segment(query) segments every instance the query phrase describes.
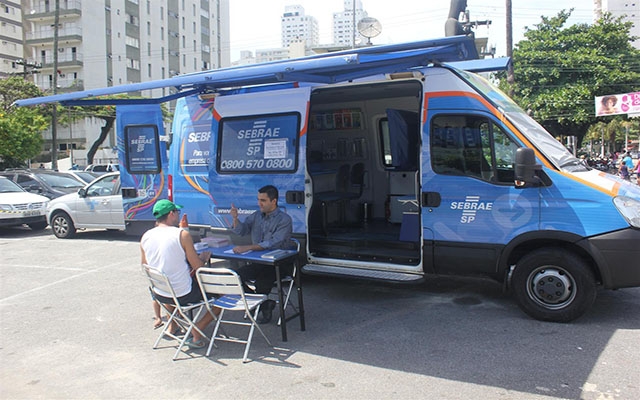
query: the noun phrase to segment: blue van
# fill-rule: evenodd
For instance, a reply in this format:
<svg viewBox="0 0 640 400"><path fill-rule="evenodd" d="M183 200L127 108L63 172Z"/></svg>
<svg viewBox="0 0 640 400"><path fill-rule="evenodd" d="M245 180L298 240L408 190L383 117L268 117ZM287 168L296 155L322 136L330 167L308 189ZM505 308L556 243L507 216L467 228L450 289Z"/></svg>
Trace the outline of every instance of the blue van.
<svg viewBox="0 0 640 400"><path fill-rule="evenodd" d="M216 235L229 235L231 203L244 215L257 210L257 189L269 183L280 188L280 207L292 217L294 234L304 242L304 273L403 282L420 282L432 274L488 276L508 286L523 311L537 320L570 321L582 315L594 302L598 286L611 289L640 286L640 188L583 164L502 92L473 71L487 70L480 64L456 62L477 58L471 37L451 37L424 42L367 48L301 59L181 76L162 81L91 91L94 95L167 86L178 88L182 93L152 102L177 99L168 158L164 149L167 140L155 103L117 106L121 173L133 177L123 188L129 224L144 216L155 200L166 195L185 207L191 226ZM46 101L83 105L86 92L67 97L63 95L18 102L23 105Z"/></svg>

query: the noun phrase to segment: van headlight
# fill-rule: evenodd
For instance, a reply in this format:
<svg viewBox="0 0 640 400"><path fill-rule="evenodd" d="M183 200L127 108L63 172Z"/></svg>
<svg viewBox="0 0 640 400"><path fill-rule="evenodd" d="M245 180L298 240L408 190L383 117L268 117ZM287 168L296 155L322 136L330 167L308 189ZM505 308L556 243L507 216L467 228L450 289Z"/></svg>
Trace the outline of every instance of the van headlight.
<svg viewBox="0 0 640 400"><path fill-rule="evenodd" d="M631 226L636 228L640 228L640 201L626 196L618 196L613 199L614 204L618 210Z"/></svg>
<svg viewBox="0 0 640 400"><path fill-rule="evenodd" d="M0 211L6 211L8 212L13 211L13 207L9 204L0 204Z"/></svg>

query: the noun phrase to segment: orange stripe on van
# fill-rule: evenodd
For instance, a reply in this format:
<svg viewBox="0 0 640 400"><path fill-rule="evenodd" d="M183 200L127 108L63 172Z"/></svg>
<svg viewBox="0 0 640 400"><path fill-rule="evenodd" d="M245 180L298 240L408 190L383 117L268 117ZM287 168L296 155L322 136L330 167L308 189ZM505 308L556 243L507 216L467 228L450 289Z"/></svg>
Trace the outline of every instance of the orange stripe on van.
<svg viewBox="0 0 640 400"><path fill-rule="evenodd" d="M306 113L303 124L302 128L299 135L301 137L307 133L308 129L308 124L310 108L310 101L307 101L306 109Z"/></svg>

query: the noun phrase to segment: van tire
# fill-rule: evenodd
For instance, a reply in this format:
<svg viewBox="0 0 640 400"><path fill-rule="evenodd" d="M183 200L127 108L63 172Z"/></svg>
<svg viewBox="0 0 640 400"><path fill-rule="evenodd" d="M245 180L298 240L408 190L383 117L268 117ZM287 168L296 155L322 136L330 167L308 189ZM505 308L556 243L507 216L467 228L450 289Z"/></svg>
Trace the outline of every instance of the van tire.
<svg viewBox="0 0 640 400"><path fill-rule="evenodd" d="M520 308L528 315L539 320L557 322L569 322L579 317L591 307L596 297L596 285L594 275L585 261L573 253L557 248L542 248L534 251L526 255L517 263L512 276L512 286L515 298ZM550 286L558 289L549 291Z"/></svg>
<svg viewBox="0 0 640 400"><path fill-rule="evenodd" d="M57 238L66 239L71 238L76 234L76 229L72 220L70 216L64 212L60 211L54 214L51 218L51 228L54 234Z"/></svg>

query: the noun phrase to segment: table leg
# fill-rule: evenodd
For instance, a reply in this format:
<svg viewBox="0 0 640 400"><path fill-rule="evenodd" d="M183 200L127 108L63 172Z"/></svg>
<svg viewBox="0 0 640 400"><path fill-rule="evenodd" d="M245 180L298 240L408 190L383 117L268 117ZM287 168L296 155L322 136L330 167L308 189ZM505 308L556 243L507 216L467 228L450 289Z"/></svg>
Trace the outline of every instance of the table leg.
<svg viewBox="0 0 640 400"><path fill-rule="evenodd" d="M298 312L299 314L301 331L306 331L305 318L304 307L303 300L301 278L301 272L299 266L299 262L296 260L294 263L294 268L296 269L295 273L296 289L298 297Z"/></svg>
<svg viewBox="0 0 640 400"><path fill-rule="evenodd" d="M278 294L279 302L279 306L281 325L281 331L283 343L287 341L286 318L284 312L284 302L281 283L281 278L280 267L278 263L276 263L275 266L276 279L276 283Z"/></svg>

